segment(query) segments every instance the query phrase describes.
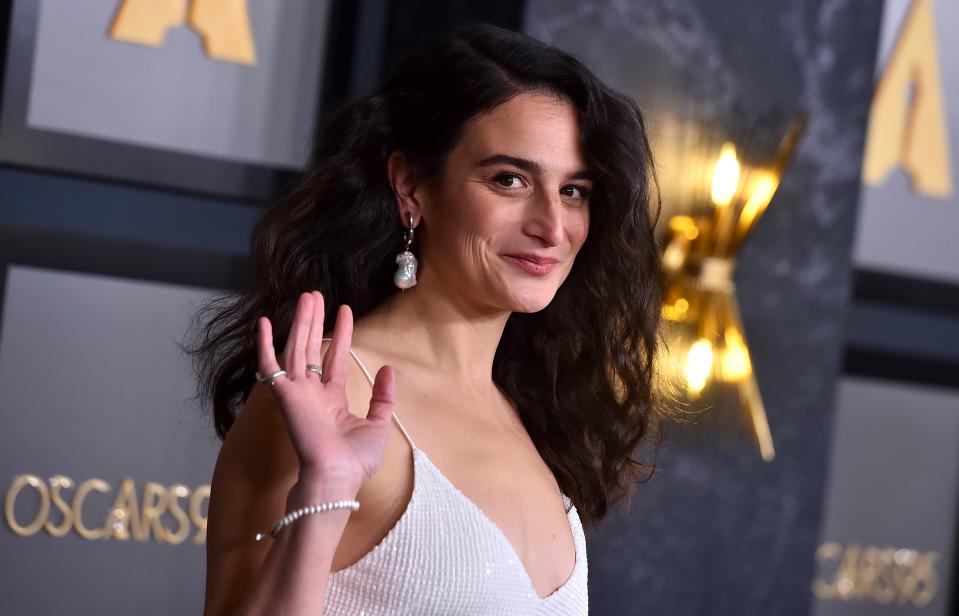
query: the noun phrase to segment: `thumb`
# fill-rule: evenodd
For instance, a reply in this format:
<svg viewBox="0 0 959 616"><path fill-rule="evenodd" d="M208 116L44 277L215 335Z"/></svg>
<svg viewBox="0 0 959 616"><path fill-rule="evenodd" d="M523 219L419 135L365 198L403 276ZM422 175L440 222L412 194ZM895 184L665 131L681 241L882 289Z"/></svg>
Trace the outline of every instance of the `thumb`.
<svg viewBox="0 0 959 616"><path fill-rule="evenodd" d="M374 381L370 406L366 419L374 423L387 423L395 408L395 372L392 366L384 365L377 371Z"/></svg>

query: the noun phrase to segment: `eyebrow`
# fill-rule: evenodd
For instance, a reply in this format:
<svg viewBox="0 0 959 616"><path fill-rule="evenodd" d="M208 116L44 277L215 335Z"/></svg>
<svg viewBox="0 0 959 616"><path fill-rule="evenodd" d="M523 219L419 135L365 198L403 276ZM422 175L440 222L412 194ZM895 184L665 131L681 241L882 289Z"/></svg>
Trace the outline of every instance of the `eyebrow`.
<svg viewBox="0 0 959 616"><path fill-rule="evenodd" d="M543 167L535 161L505 154L497 154L492 156L485 158L478 162L478 166L484 167L500 164L509 164L534 174L543 174ZM579 179L594 180L594 174L585 169L581 169L574 172L570 175L570 179Z"/></svg>

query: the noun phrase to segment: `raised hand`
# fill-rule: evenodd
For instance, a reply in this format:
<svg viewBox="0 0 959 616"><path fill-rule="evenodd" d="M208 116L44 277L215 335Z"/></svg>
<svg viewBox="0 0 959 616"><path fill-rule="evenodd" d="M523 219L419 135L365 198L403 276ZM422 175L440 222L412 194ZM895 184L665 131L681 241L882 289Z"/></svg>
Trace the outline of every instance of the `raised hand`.
<svg viewBox="0 0 959 616"><path fill-rule="evenodd" d="M273 377L271 388L285 419L289 435L300 462L300 481L330 482L359 488L376 470L381 462L395 401L395 374L392 366L384 365L375 376L368 416L363 418L350 413L345 389L347 357L351 346L353 323L352 310L346 305L340 305L330 347L322 358L324 299L319 291L300 295L290 333L282 355L286 374ZM281 370L274 351L271 321L261 316L258 320L258 375L265 378ZM308 364L322 365L322 375L307 369Z"/></svg>

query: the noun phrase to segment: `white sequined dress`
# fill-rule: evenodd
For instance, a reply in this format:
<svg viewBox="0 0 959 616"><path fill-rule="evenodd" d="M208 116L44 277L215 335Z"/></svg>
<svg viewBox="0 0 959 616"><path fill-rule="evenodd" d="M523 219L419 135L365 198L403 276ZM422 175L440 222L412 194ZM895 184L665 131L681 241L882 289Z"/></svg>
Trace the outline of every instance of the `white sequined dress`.
<svg viewBox="0 0 959 616"><path fill-rule="evenodd" d="M578 512L566 495L562 494L576 553L574 569L564 584L546 597L539 596L513 546L501 530L435 466L423 450L418 449L394 412L393 418L412 448L414 478L412 495L405 511L383 539L354 564L330 574L326 597L326 616L444 615L497 616L523 615L580 616L588 614L587 563L585 538ZM354 351L349 350L372 386L373 378Z"/></svg>

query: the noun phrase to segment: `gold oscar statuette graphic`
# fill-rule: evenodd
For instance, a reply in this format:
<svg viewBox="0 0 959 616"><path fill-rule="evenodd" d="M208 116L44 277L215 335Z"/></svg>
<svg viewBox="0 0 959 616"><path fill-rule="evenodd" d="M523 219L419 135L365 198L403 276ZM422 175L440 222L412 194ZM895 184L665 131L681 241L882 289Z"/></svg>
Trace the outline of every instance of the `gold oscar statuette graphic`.
<svg viewBox="0 0 959 616"><path fill-rule="evenodd" d="M947 199L953 192L947 124L938 59L934 16L931 0L914 0L910 8L876 87L870 113L863 167L863 180L870 185L879 185L891 170L900 167L906 171L916 192L932 197Z"/></svg>
<svg viewBox="0 0 959 616"><path fill-rule="evenodd" d="M89 479L77 485L71 478L64 475L55 475L46 481L33 474L22 474L14 478L6 493L4 513L7 525L15 534L25 537L33 536L42 530L55 537L63 537L72 530L85 539L92 540L109 539L123 541L133 540L143 542L152 540L163 544L178 545L186 541L193 531L192 544L199 545L206 542L207 521L203 506L210 496L210 485L202 485L191 491L186 485L176 484L169 486L154 482L144 484L142 494L138 493L134 479L123 477L107 513L92 511L86 505L87 498L94 492L109 495L112 491L110 484L101 479ZM38 504L34 514L25 516L30 520L17 518L16 501L28 490L35 492ZM63 493L74 490L72 498Z"/></svg>
<svg viewBox="0 0 959 616"><path fill-rule="evenodd" d="M255 48L246 0L122 0L109 31L109 36L116 40L156 47L160 46L167 31L186 22L202 37L205 51L210 57L220 60L250 65L256 64Z"/></svg>
<svg viewBox="0 0 959 616"><path fill-rule="evenodd" d="M939 575L935 566L941 555L933 551L922 552L916 549L867 546L855 544L843 545L833 542L826 542L818 547L815 557L823 576L814 580L812 590L816 597L827 600L872 602L878 604L896 604L923 607L935 598L939 588Z"/></svg>

